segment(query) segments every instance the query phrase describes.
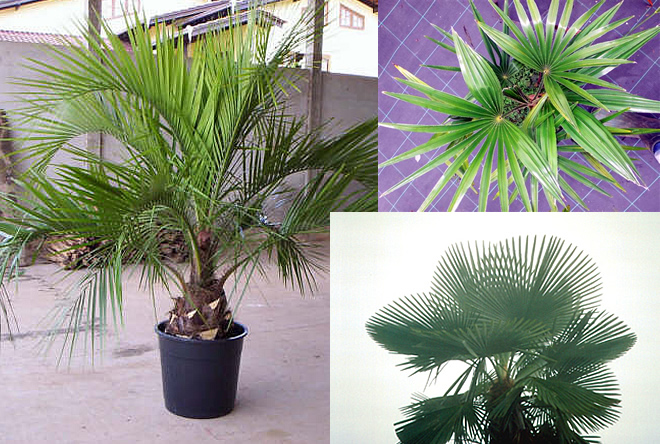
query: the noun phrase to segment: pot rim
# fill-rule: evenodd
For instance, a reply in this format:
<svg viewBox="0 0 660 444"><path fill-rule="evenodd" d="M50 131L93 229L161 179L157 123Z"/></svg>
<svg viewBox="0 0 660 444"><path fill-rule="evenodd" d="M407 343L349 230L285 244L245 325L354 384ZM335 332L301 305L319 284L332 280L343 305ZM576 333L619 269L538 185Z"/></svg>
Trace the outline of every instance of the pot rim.
<svg viewBox="0 0 660 444"><path fill-rule="evenodd" d="M205 343L212 344L220 342L227 342L241 339L248 335L248 327L241 323L236 321L231 322L244 330L238 334L234 336L219 339L215 340L208 340L189 338L184 338L166 333L158 327L162 325L164 326L167 320L158 322L155 326L155 330L158 336L165 338L169 340L181 342L186 343L197 343L201 344Z"/></svg>

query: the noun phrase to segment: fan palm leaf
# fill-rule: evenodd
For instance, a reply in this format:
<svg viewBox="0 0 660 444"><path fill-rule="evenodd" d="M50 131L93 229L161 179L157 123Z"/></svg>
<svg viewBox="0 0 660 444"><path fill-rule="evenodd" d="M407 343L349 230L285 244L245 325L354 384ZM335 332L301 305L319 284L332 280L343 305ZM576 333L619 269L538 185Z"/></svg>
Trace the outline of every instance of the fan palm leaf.
<svg viewBox="0 0 660 444"><path fill-rule="evenodd" d="M444 396L431 398L420 397L411 405L403 409L406 419L395 425L401 443L492 442L598 442L588 435L614 423L620 414L617 381L605 364L625 354L635 342L635 336L623 322L597 308L600 279L594 263L588 256L556 237L509 239L496 244L467 246L459 244L450 247L439 262L429 294L402 298L381 309L366 323L367 331L374 340L388 351L407 356L402 367L418 372L429 372L436 380L447 362L462 362L466 370L452 383Z"/></svg>

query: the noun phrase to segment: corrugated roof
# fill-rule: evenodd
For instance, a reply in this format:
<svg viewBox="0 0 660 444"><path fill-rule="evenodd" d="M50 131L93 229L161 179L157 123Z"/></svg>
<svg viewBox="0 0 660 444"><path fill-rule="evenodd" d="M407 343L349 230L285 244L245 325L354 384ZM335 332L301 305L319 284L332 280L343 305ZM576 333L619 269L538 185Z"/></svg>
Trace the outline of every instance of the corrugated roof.
<svg viewBox="0 0 660 444"><path fill-rule="evenodd" d="M231 9L232 2L225 0L219 0L196 6L155 16L151 19L149 24L152 25L157 21L163 23L167 23L175 21L177 25L181 27L190 26L227 16ZM254 0L242 0L236 2L236 10L241 11L247 10L254 4ZM278 2L283 0L267 0L260 2L260 6Z"/></svg>
<svg viewBox="0 0 660 444"><path fill-rule="evenodd" d="M173 22L177 27L182 28L199 24L226 17L230 13L232 2L227 0L218 0L212 2L162 14L151 18L149 25L152 26L157 22L164 23L169 23ZM241 0L236 2L236 10L241 11L247 10L254 5L254 0ZM378 8L378 0L357 0L372 8L376 13ZM284 0L261 0L259 5L262 6L283 1ZM124 32L119 34L120 38L126 38L127 34Z"/></svg>
<svg viewBox="0 0 660 444"><path fill-rule="evenodd" d="M43 0L0 0L0 10L4 9L13 8L17 8L25 4L36 3L34 2L45 1Z"/></svg>
<svg viewBox="0 0 660 444"><path fill-rule="evenodd" d="M189 31L184 28L180 28L174 35L175 39L178 35L182 35L185 43L196 40L206 33L226 29L230 27L230 19L226 17L221 19L210 21L196 26ZM266 21L273 25L281 26L284 22L283 20L263 10L257 10L257 20ZM249 15L246 11L238 15L237 21L242 24L246 24L249 19Z"/></svg>
<svg viewBox="0 0 660 444"><path fill-rule="evenodd" d="M181 30L189 26L195 26L204 23L208 23L211 27L213 21L218 21L222 22L231 12L232 1L220 0L188 8L159 15L151 18L149 22L149 26L153 26L156 22L161 23L173 23ZM250 8L254 3L252 0L241 0L236 3L235 9L238 11L244 11ZM267 18L272 23L281 26L282 20L270 14ZM119 38L125 41L128 39L128 31L124 31L117 34ZM282 0L262 0L261 5L280 2ZM224 24L220 23L214 29L220 29Z"/></svg>
<svg viewBox="0 0 660 444"><path fill-rule="evenodd" d="M25 4L35 3L38 2L46 0L0 0L0 10L15 7L13 8L17 8ZM165 17L172 14L176 14L183 11L192 11L196 10L203 11L208 7L208 3L190 8L184 10L162 15L161 17ZM378 11L378 0L357 0L370 7L376 12ZM278 2L283 0L270 0L266 3ZM229 2L216 2L219 3L231 3Z"/></svg>

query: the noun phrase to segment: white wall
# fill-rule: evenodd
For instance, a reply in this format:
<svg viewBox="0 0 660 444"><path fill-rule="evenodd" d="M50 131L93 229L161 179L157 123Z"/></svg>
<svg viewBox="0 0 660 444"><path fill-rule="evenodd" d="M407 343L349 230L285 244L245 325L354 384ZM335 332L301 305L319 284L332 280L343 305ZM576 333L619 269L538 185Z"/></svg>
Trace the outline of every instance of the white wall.
<svg viewBox="0 0 660 444"><path fill-rule="evenodd" d="M0 29L31 32L54 33L73 35L80 35L75 24L84 21L87 15L87 0L50 0L22 5L17 9L11 8L0 11ZM132 13L134 6L148 18L167 12L178 10L205 3L207 0L140 0L126 0L125 4L128 12ZM103 0L103 14L111 28L117 32L126 28L124 18L110 18L112 0Z"/></svg>
<svg viewBox="0 0 660 444"><path fill-rule="evenodd" d="M82 0L51 0L49 1L32 3L20 6L18 9L11 8L0 11L0 29L6 30L77 35L76 23L86 18L86 1Z"/></svg>
<svg viewBox="0 0 660 444"><path fill-rule="evenodd" d="M441 386L455 379L455 372L442 373L437 384L424 391L426 375L411 376L395 367L404 357L389 354L369 338L365 330L365 322L379 309L397 298L428 291L436 263L448 246L456 242L477 240L496 241L520 235L556 235L577 246L588 254L599 267L603 284L601 308L616 315L630 326L639 339L633 349L610 365L619 383L622 396L622 416L616 424L600 432L603 444L626 443L653 444L658 442L657 401L660 397L660 239L660 215L656 213L626 214L611 213L571 214L406 214L398 213L356 214L333 213L331 221L331 444L368 443L396 443L393 423L404 419L398 409L410 404L412 392L423 392L430 396L442 396Z"/></svg>
<svg viewBox="0 0 660 444"><path fill-rule="evenodd" d="M328 23L324 29L323 50L323 55L329 57L329 71L335 73L351 74L364 76L377 77L378 71L377 61L378 49L378 17L371 8L356 0L328 0ZM266 8L280 18L287 22L280 28L275 27L275 36L279 36L290 28L300 16L301 12L311 4L311 0L302 0L295 2L289 0L270 5ZM358 30L339 27L340 3L365 17L365 29ZM304 53L306 48L301 47L299 51Z"/></svg>
<svg viewBox="0 0 660 444"><path fill-rule="evenodd" d="M378 15L373 13L371 8L356 0L330 0L329 5L329 23L324 31L323 53L330 55L330 72L343 73L377 77L378 73ZM365 30L358 30L339 27L339 12L341 3L365 17Z"/></svg>
<svg viewBox="0 0 660 444"><path fill-rule="evenodd" d="M328 0L328 24L324 31L323 54L329 57L329 72L377 77L378 29L378 16L367 6L356 0ZM87 13L87 0L49 0L21 6L17 9L0 10L0 29L7 30L75 35L79 35L77 24L85 20ZM140 13L148 19L157 15L206 3L209 0L129 0L125 0L128 12L132 13L134 3ZM286 22L282 28L274 27L275 35L281 35L293 25L307 6L309 0L287 0L268 6L268 9ZM365 16L365 30L344 29L339 26L340 3ZM126 27L124 18L110 18L111 0L104 0L103 15L111 29L115 32L123 31ZM302 46L299 52L305 52L306 48Z"/></svg>

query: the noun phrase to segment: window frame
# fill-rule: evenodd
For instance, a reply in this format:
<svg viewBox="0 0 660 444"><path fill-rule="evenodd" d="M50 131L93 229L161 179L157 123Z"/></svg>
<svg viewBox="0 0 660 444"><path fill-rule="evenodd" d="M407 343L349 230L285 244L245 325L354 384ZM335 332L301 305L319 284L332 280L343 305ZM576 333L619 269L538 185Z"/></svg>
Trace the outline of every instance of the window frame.
<svg viewBox="0 0 660 444"><path fill-rule="evenodd" d="M104 0L110 3L109 8L109 19L114 19L123 17L122 8L123 3L130 3L131 9L126 10L127 14L132 15L132 9L134 8L139 11L140 11L142 0Z"/></svg>
<svg viewBox="0 0 660 444"><path fill-rule="evenodd" d="M366 17L363 15L348 7L342 3L340 3L339 16L339 25L341 28L359 30L364 30L366 23ZM342 18L345 10L350 18L350 24L348 25L343 24ZM358 17L361 21L361 26L356 26L355 21Z"/></svg>

